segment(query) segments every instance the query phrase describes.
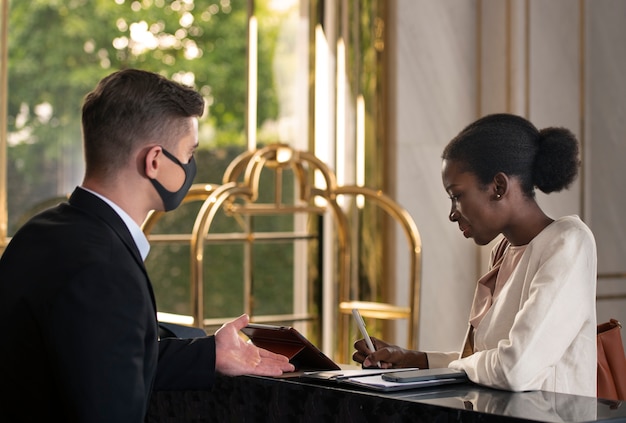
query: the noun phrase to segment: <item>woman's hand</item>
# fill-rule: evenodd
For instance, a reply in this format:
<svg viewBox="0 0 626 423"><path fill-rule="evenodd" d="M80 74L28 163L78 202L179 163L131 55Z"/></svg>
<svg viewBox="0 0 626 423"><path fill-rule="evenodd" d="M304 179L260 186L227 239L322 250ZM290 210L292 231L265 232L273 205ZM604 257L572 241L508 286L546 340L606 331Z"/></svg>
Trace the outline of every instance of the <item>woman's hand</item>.
<svg viewBox="0 0 626 423"><path fill-rule="evenodd" d="M372 342L376 350L375 352L370 351L363 339L356 341L354 345L356 350L353 354L353 360L362 364L364 368L371 367L378 367L385 369L390 368L403 368L407 367L428 368L428 361L427 356L424 352L405 349L398 346L389 344L385 342L372 337ZM380 363L379 367L376 363Z"/></svg>

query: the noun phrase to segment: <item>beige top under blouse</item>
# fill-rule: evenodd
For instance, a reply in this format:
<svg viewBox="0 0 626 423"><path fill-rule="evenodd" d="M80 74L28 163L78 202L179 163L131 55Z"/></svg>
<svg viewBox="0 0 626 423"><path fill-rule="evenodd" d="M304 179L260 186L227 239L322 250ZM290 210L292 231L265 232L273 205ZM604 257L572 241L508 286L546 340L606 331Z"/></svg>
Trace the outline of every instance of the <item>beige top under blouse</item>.
<svg viewBox="0 0 626 423"><path fill-rule="evenodd" d="M470 325L467 343L464 347L462 357L465 357L475 352L474 341L474 330L491 307L514 270L517 266L527 246L513 246L507 243L501 256L492 269L479 279L470 313L469 321Z"/></svg>

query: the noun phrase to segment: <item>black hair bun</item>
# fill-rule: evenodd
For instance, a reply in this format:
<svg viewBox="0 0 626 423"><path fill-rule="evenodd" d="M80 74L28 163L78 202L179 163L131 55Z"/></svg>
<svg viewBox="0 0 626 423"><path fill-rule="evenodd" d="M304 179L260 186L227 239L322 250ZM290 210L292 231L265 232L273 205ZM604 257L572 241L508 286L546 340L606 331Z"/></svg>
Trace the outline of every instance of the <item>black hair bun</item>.
<svg viewBox="0 0 626 423"><path fill-rule="evenodd" d="M574 134L566 128L556 127L551 127L540 130L539 147L534 163L533 180L536 187L545 193L557 192L569 187L576 178L578 174L580 163L578 142Z"/></svg>

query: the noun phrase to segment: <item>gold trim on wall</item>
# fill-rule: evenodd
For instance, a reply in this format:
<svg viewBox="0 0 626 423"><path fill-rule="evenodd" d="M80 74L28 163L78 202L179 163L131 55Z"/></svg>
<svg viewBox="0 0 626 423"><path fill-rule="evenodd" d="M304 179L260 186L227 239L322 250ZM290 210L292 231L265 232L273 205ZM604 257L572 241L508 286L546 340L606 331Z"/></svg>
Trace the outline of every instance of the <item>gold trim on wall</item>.
<svg viewBox="0 0 626 423"><path fill-rule="evenodd" d="M626 272L618 272L614 273L599 273L598 275L598 279L626 279Z"/></svg>
<svg viewBox="0 0 626 423"><path fill-rule="evenodd" d="M585 67L586 43L586 30L585 7L584 0L579 0L579 66L579 89L580 93L579 112L580 132L579 136L580 144L580 154L582 162L580 169L580 205L579 203L580 218L584 221L587 214L586 193L588 182L586 178L586 164L584 159L586 151L586 116L585 112L586 98L586 87L585 80L586 76Z"/></svg>
<svg viewBox="0 0 626 423"><path fill-rule="evenodd" d="M0 103L0 254L2 254L7 243L7 229L8 223L7 200L7 125L8 89L8 8L9 10L8 0L0 0Z"/></svg>

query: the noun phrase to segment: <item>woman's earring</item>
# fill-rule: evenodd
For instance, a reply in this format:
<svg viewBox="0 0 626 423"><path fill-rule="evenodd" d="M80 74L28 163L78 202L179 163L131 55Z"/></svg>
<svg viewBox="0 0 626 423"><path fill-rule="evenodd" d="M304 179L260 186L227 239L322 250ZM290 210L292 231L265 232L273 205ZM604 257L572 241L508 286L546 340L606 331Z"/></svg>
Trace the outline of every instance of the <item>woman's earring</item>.
<svg viewBox="0 0 626 423"><path fill-rule="evenodd" d="M500 199L502 197L501 194L498 193L496 196L497 199Z"/></svg>

